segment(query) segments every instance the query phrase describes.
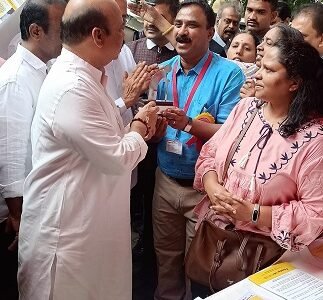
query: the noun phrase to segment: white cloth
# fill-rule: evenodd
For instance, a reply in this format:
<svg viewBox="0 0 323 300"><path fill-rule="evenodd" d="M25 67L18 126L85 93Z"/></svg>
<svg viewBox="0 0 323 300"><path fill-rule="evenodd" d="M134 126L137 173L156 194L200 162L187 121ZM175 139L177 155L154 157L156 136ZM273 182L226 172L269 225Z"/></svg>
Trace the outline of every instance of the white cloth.
<svg viewBox="0 0 323 300"><path fill-rule="evenodd" d="M131 51L128 46L124 44L119 55L117 59L110 62L105 68L105 72L108 78L106 89L111 98L114 99L116 104L119 109L125 126L129 124L133 118L133 114L131 108L127 109L124 102L122 98L122 85L125 72L129 74L135 69L136 65Z"/></svg>
<svg viewBox="0 0 323 300"><path fill-rule="evenodd" d="M119 55L117 59L110 62L105 68L105 73L108 78L106 90L110 97L115 100L115 103L119 109L124 125L127 126L132 121L133 117L133 113L131 108L127 108L122 97L122 85L125 72L129 74L135 69L136 65L131 51L129 47L125 44L124 44ZM137 168L135 168L132 173L131 182L131 189L137 184Z"/></svg>
<svg viewBox="0 0 323 300"><path fill-rule="evenodd" d="M19 260L18 281L21 300L45 300L49 299L66 300L131 300L131 262L130 211L130 178L132 169L143 159L147 151L147 145L137 132L126 132L117 107L112 99L105 93L103 73L64 48L44 82L40 92L38 104L32 126L31 135L33 150L33 169L25 181L23 210L19 238Z"/></svg>
<svg viewBox="0 0 323 300"><path fill-rule="evenodd" d="M150 50L151 49L155 47L156 46L157 46L152 40L147 38L146 42L147 48L148 49ZM172 51L175 50L175 49L169 41L168 43L163 46L165 47Z"/></svg>
<svg viewBox="0 0 323 300"><path fill-rule="evenodd" d="M31 168L31 155L30 128L35 109L40 88L46 76L46 64L28 50L19 44L17 50L0 68L0 223L4 220L8 213L4 198L21 197L23 190L23 183Z"/></svg>
<svg viewBox="0 0 323 300"><path fill-rule="evenodd" d="M226 44L219 35L217 31L217 28L215 28L215 32L213 38L214 41L218 43L218 44L224 48L228 47L227 46Z"/></svg>

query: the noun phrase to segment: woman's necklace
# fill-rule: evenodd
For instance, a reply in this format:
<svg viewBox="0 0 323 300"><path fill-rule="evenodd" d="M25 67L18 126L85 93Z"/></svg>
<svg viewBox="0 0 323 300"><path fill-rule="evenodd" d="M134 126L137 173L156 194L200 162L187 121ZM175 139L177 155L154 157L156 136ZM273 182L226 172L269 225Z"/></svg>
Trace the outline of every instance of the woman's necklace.
<svg viewBox="0 0 323 300"><path fill-rule="evenodd" d="M278 119L274 120L272 120L266 116L265 115L265 107L268 107L268 105L266 102L262 107L262 114L267 122L271 127L274 130L278 130L281 125L282 124L283 124L287 117L287 115L282 116L284 117L279 117ZM268 116L268 113L267 114Z"/></svg>

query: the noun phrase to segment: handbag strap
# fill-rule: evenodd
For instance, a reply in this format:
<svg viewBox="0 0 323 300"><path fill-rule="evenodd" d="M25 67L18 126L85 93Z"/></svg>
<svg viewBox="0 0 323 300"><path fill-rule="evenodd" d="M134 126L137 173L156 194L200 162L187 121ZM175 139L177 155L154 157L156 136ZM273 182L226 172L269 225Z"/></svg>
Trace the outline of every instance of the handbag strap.
<svg viewBox="0 0 323 300"><path fill-rule="evenodd" d="M248 121L235 140L235 141L232 145L229 151L225 162L224 169L222 177L222 184L224 183L225 177L226 179L228 169L231 161L241 141L245 135L254 119L261 106L264 103L261 101L252 112L252 113Z"/></svg>

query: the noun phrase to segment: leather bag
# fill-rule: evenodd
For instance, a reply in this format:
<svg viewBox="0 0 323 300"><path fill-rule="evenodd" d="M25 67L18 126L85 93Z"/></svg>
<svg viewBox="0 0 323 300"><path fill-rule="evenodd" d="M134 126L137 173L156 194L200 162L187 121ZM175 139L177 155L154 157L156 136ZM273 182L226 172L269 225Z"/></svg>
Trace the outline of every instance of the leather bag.
<svg viewBox="0 0 323 300"><path fill-rule="evenodd" d="M230 228L222 229L216 226L212 220L212 216L208 214L202 222L195 236L192 241L185 259L185 268L187 276L192 280L202 285L209 287L212 292L218 291L223 289L274 263L286 251L269 237L254 233L237 230Z"/></svg>
<svg viewBox="0 0 323 300"><path fill-rule="evenodd" d="M280 258L285 250L269 237L251 232L247 232L235 229L233 224L222 229L215 225L213 220L215 215L210 209L202 221L192 241L185 258L185 267L186 275L193 281L205 286L208 286L212 292L218 291L227 287L270 265ZM239 135L229 152L225 163L222 181L222 183L227 175L229 164L240 142L250 126L259 108L253 110L253 112L248 122Z"/></svg>

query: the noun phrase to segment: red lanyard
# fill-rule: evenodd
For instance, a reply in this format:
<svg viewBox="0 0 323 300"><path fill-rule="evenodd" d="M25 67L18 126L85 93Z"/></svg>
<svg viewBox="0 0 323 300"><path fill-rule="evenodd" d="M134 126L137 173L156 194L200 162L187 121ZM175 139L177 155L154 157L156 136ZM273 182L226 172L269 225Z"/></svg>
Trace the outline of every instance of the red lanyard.
<svg viewBox="0 0 323 300"><path fill-rule="evenodd" d="M184 108L184 111L186 114L191 103L195 93L207 70L212 60L213 54L210 52L207 59L204 64L194 84L186 101ZM173 103L175 107L179 107L178 95L177 88L177 80L176 76L177 70L178 60L175 64L172 75L172 85L173 99Z"/></svg>

